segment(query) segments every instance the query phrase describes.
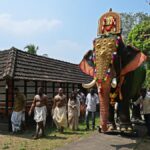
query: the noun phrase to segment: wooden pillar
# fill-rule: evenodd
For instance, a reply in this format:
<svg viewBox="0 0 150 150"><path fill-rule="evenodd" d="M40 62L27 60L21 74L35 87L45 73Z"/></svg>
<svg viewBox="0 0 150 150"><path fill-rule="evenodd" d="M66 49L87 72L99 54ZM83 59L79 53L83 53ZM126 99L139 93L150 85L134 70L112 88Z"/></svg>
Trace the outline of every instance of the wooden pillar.
<svg viewBox="0 0 150 150"><path fill-rule="evenodd" d="M27 99L27 82L28 81L24 80L24 94L26 97Z"/></svg>
<svg viewBox="0 0 150 150"><path fill-rule="evenodd" d="M81 84L78 84L78 89L82 88L81 87Z"/></svg>
<svg viewBox="0 0 150 150"><path fill-rule="evenodd" d="M35 96L37 93L37 81L35 81Z"/></svg>
<svg viewBox="0 0 150 150"><path fill-rule="evenodd" d="M53 98L55 95L55 82L52 83L53 93Z"/></svg>
<svg viewBox="0 0 150 150"><path fill-rule="evenodd" d="M47 94L47 82L45 80L45 88L44 86L45 90L45 94Z"/></svg>
<svg viewBox="0 0 150 150"><path fill-rule="evenodd" d="M69 84L67 82L67 92L66 90L67 94L67 100L69 100Z"/></svg>
<svg viewBox="0 0 150 150"><path fill-rule="evenodd" d="M6 117L8 114L8 96L9 98L8 93L9 95L8 91L8 87L9 85L8 84L8 80L6 80L6 86L5 87L6 91L6 95L5 108Z"/></svg>
<svg viewBox="0 0 150 150"><path fill-rule="evenodd" d="M72 83L72 90L74 91L75 90L74 83Z"/></svg>
<svg viewBox="0 0 150 150"><path fill-rule="evenodd" d="M60 88L64 88L63 87L62 85L64 84L60 83Z"/></svg>
<svg viewBox="0 0 150 150"><path fill-rule="evenodd" d="M12 94L11 92L12 96L11 95L12 98L12 108L14 104L14 80L12 78Z"/></svg>

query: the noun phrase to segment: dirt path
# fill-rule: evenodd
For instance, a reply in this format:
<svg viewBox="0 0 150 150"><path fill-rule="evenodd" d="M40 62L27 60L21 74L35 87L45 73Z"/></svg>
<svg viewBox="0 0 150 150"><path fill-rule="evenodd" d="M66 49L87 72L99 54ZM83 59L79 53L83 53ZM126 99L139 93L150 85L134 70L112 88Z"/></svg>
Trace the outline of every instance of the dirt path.
<svg viewBox="0 0 150 150"><path fill-rule="evenodd" d="M131 150L136 149L140 150L142 148L144 150L150 150L150 140L145 140L145 145L143 138L135 138L123 137L119 135L112 135L100 134L97 132L96 131L93 135L85 139L81 139L70 144L66 144L64 147L56 149L57 150Z"/></svg>
<svg viewBox="0 0 150 150"><path fill-rule="evenodd" d="M86 139L75 142L71 144L69 144L62 148L58 149L59 150L127 150L125 149L129 150L132 149L136 147L136 139L125 138L117 135L112 135L100 134L96 132L95 133L95 134Z"/></svg>

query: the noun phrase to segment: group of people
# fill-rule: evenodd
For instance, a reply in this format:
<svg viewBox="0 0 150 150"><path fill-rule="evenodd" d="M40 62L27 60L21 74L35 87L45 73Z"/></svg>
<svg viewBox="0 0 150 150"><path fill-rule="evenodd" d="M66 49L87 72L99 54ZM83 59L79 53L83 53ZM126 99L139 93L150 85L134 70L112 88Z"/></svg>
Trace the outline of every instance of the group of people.
<svg viewBox="0 0 150 150"><path fill-rule="evenodd" d="M92 118L92 128L94 131L95 127L95 120L96 106L99 102L98 95L96 94L94 89L91 89L89 93L88 93L86 97L85 96L80 90L76 90L72 91L71 95L68 101L66 95L63 93L63 89L61 88L58 89L58 94L54 97L53 102L52 111L48 103L48 99L47 95L44 94L44 91L42 87L40 87L39 86L37 96L36 94L34 98L28 114L30 117L31 115L34 110L34 119L36 123L36 132L33 138L37 139L42 136L42 137L45 136L44 130L46 122L46 119L49 112L51 113L53 120L59 132L63 133L65 128L69 127L72 130L77 130L79 129L78 124L79 126L79 120L80 118L82 122L85 117L86 123L86 130L89 130L89 117L91 114ZM13 132L17 132L21 130L22 122L24 125L25 121L25 113L26 99L24 95L20 92L18 88L15 88L15 96L14 107L13 112L11 118L12 126L12 130Z"/></svg>
<svg viewBox="0 0 150 150"><path fill-rule="evenodd" d="M50 107L48 103L48 98L46 94L44 94L44 91L42 87L40 87L39 86L37 95L35 95L31 106L29 110L28 114L30 117L33 111L34 113L34 119L36 123L36 132L34 136L34 140L42 136L45 136L44 130L48 113L52 114L52 118L59 132L63 133L65 128L69 127L72 130L78 130L79 120L84 121L85 119L86 125L86 130L90 130L89 122L89 118L93 119L92 120L92 128L94 131L95 127L96 106L99 105L99 99L94 89L90 90L86 97L85 96L80 90L76 90L72 91L71 95L67 101L67 96L63 93L63 89L61 88L58 89L58 93L55 97L54 96L52 110ZM21 131L23 125L24 127L25 125L25 120L26 102L26 98L24 94L20 92L18 88L14 89L15 98L13 110L11 117L12 129L13 133L20 131ZM144 87L141 91L141 96L136 100L138 101L133 102L133 105L136 106L140 104L142 112L142 115L144 115L145 124L147 128L148 134L149 137L150 135L150 89L146 90Z"/></svg>

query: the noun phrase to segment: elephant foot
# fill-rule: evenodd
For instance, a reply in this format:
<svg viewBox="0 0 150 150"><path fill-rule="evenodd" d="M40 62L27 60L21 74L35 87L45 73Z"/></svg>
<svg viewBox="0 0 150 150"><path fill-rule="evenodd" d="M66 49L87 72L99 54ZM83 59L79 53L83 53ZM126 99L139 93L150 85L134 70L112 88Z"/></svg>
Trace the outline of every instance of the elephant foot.
<svg viewBox="0 0 150 150"><path fill-rule="evenodd" d="M108 131L112 131L116 129L114 125L112 124L111 123L108 127Z"/></svg>
<svg viewBox="0 0 150 150"><path fill-rule="evenodd" d="M108 131L112 131L116 129L112 126L109 126L108 129Z"/></svg>
<svg viewBox="0 0 150 150"><path fill-rule="evenodd" d="M102 125L102 132L105 132L103 133L107 132L108 128L107 125Z"/></svg>
<svg viewBox="0 0 150 150"><path fill-rule="evenodd" d="M127 131L131 131L129 132L133 131L133 128L132 127L127 127Z"/></svg>
<svg viewBox="0 0 150 150"><path fill-rule="evenodd" d="M132 132L133 130L133 129L132 125L125 125L121 127L120 126L120 131L123 132Z"/></svg>
<svg viewBox="0 0 150 150"><path fill-rule="evenodd" d="M118 125L116 129L119 131L120 131L120 127Z"/></svg>
<svg viewBox="0 0 150 150"><path fill-rule="evenodd" d="M126 131L126 128L125 127L121 127L120 130L122 132Z"/></svg>

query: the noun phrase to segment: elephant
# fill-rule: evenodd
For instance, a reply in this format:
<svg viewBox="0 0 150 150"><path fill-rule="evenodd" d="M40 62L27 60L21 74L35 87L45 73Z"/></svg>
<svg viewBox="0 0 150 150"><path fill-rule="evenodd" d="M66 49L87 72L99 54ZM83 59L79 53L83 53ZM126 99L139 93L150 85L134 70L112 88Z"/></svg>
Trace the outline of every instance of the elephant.
<svg viewBox="0 0 150 150"><path fill-rule="evenodd" d="M130 102L131 98L133 103L140 95L140 91L145 80L146 74L146 69L144 65L139 66L136 70L132 71L125 75L125 80L123 85L122 86L122 94L124 98L120 102L119 96L116 96L115 102L118 102L118 105L117 116L119 116L119 127L117 123L117 128L122 131L131 131L133 130L132 125L130 119L130 114L129 110ZM114 116L115 113L113 112L115 111L113 103L112 105L110 99L109 110L109 115L108 119L109 125L109 131L112 131L116 129L116 122ZM140 110L140 106L132 106L132 118L134 118L134 120L139 119L139 120L141 119ZM114 93L116 89L116 88L111 87L111 93Z"/></svg>
<svg viewBox="0 0 150 150"><path fill-rule="evenodd" d="M83 58L79 65L81 70L85 73L93 77L94 78L92 82L81 85L85 88L90 88L95 85L97 86L100 104L100 125L103 132L107 132L108 128L108 121L110 120L111 108L109 110L111 100L110 95L113 89L110 87L114 87L114 91L116 95L114 99L118 98L119 102L120 109L119 113L121 125L130 125L129 102L131 98L131 94L128 95L131 89L133 77L133 73L145 62L147 58L141 51L134 47L129 45L126 46L123 41L121 34L120 16L116 13L111 10L109 12L104 14L99 20L98 33L98 37L94 39L93 44L93 49L88 51Z"/></svg>

